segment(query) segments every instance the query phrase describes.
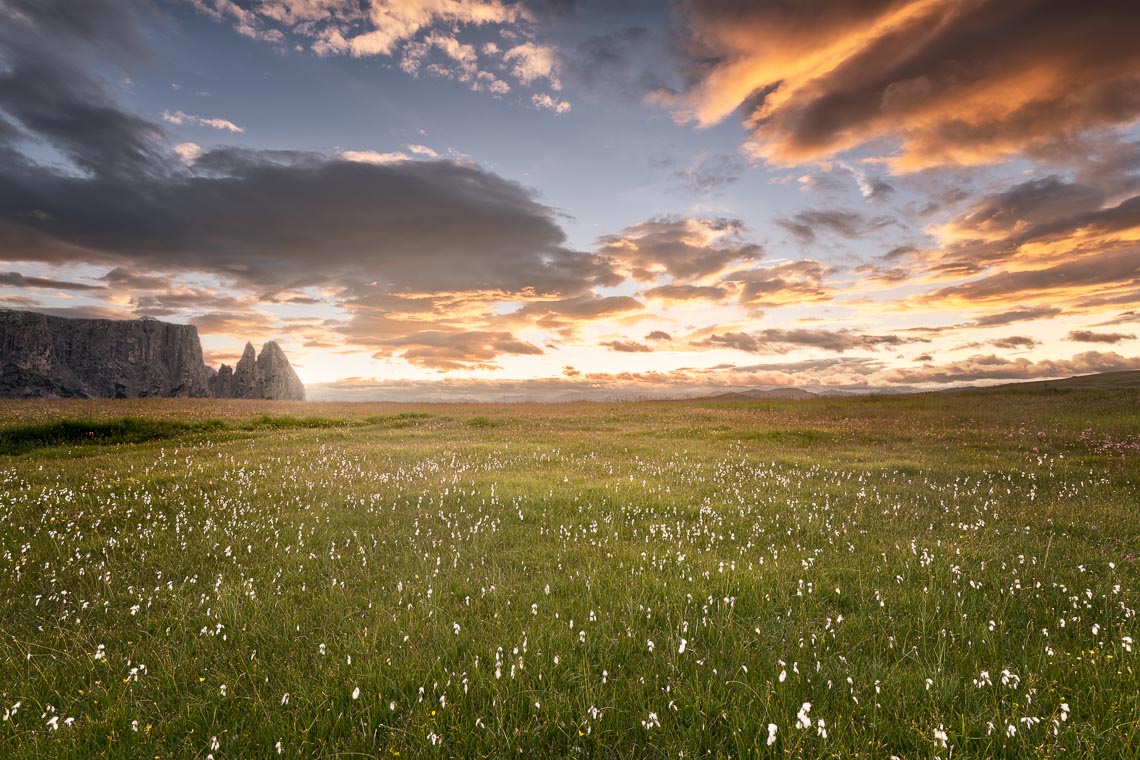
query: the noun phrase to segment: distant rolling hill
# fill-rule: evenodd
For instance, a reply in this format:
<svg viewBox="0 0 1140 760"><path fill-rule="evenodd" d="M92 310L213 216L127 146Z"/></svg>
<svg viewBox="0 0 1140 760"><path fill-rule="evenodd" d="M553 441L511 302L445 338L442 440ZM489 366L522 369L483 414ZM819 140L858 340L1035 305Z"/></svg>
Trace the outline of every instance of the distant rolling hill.
<svg viewBox="0 0 1140 760"><path fill-rule="evenodd" d="M1140 389L1140 371L1116 371L1052 380L1010 383L984 388L977 388L973 390L1041 390L1064 389L1108 390L1131 389Z"/></svg>
<svg viewBox="0 0 1140 760"><path fill-rule="evenodd" d="M804 400L818 398L819 394L796 388L781 388L770 390L749 389L750 390L717 394L707 397L712 400L723 401L738 401L763 399L784 400Z"/></svg>
<svg viewBox="0 0 1140 760"><path fill-rule="evenodd" d="M936 393L989 392L1029 392L1059 390L1140 390L1140 370L1108 372L1053 380L1012 382L988 386L965 386L935 391ZM703 400L723 401L780 400L806 400L825 397L877 394L901 395L931 393L929 390L910 388L861 388L857 390L828 390L822 393L816 393L795 387L766 390L756 389L726 392L699 397Z"/></svg>

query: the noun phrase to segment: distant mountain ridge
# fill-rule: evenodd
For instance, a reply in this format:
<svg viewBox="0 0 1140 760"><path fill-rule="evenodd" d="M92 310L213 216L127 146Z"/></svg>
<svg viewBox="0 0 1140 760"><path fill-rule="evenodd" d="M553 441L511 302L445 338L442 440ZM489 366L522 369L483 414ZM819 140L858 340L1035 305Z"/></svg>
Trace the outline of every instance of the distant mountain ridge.
<svg viewBox="0 0 1140 760"><path fill-rule="evenodd" d="M945 390L944 392L967 392L1005 391L1072 390L1140 390L1140 370L1121 370L1046 380L1020 381L984 386L964 386Z"/></svg>
<svg viewBox="0 0 1140 760"><path fill-rule="evenodd" d="M754 400L763 399L786 400L806 400L820 397L818 394L798 388L780 388L768 390L753 389L715 394L706 398L716 400Z"/></svg>
<svg viewBox="0 0 1140 760"><path fill-rule="evenodd" d="M223 365L219 372L205 365L196 327L163 322L148 318L137 320L74 319L16 310L0 310L0 398L100 398L187 397L304 400L306 391L279 346L270 340L255 357L253 345L248 343L236 369Z"/></svg>

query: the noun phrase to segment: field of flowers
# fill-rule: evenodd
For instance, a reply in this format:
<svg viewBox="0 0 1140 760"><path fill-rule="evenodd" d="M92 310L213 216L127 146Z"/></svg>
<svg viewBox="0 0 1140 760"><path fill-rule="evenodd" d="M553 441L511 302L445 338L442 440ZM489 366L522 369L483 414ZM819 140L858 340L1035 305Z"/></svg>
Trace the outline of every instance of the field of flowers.
<svg viewBox="0 0 1140 760"><path fill-rule="evenodd" d="M252 758L257 757L1135 757L1140 755L1140 567L1140 398L1135 391L999 392L737 403L706 401L549 405L376 405L174 401L5 403L0 416L0 757Z"/></svg>

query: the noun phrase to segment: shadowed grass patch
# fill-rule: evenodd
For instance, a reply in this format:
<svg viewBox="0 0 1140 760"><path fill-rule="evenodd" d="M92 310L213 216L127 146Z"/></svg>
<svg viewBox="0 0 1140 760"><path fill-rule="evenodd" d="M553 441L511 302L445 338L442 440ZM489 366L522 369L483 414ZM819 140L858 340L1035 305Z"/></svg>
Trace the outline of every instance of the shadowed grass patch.
<svg viewBox="0 0 1140 760"><path fill-rule="evenodd" d="M109 445L135 443L167 439L195 432L210 432L224 430L230 426L219 420L210 420L190 422L127 417L118 419L103 420L83 419L64 420L40 424L19 426L0 430L0 454L17 455L40 449L61 446Z"/></svg>

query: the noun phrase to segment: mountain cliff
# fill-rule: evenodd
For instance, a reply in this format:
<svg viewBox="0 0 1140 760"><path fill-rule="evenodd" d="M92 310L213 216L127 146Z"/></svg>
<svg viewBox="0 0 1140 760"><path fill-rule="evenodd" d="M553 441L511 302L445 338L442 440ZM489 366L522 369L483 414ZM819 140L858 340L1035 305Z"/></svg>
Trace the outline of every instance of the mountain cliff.
<svg viewBox="0 0 1140 760"><path fill-rule="evenodd" d="M242 356L234 369L223 363L210 382L211 395L216 398L234 398L300 400L305 399L305 389L278 344L272 340L264 344L260 355L255 355L253 344L247 343Z"/></svg>
<svg viewBox="0 0 1140 760"><path fill-rule="evenodd" d="M0 310L0 398L54 398L217 397L227 398L304 399L304 388L277 343L268 342L257 359L250 344L235 373L225 366L216 373L204 364L201 345L195 326L171 324L151 319L124 321L100 319L70 319L29 312Z"/></svg>

